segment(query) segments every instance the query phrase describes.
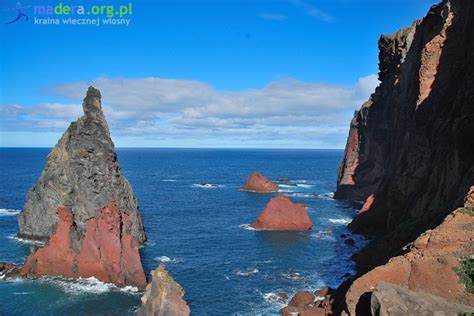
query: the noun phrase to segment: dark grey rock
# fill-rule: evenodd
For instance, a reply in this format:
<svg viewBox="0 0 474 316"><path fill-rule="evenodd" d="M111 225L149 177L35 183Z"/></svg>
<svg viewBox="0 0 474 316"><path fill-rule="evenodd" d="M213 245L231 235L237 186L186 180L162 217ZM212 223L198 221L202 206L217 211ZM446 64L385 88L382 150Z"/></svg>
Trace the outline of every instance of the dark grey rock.
<svg viewBox="0 0 474 316"><path fill-rule="evenodd" d="M37 240L47 239L52 233L58 221L56 211L58 207L68 207L72 211L80 233L86 231L85 223L87 219L97 216L101 208L105 207L109 201L114 201L124 211L130 214L130 218L132 222L132 234L142 245L145 240L145 233L135 197L130 184L125 177L121 175L121 171L110 135L109 128L101 107L101 95L99 90L89 86L86 97L83 102L84 115L71 124L49 155L46 165L37 183L28 193L25 205L19 216L19 237Z"/></svg>

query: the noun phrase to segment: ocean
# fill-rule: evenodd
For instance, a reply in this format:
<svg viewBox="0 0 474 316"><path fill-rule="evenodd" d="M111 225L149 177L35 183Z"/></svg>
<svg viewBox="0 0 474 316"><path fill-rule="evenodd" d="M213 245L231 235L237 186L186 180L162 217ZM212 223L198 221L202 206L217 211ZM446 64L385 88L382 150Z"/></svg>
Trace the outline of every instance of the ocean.
<svg viewBox="0 0 474 316"><path fill-rule="evenodd" d="M277 300L277 293L284 292L290 296L299 290L315 290L325 286L336 287L344 280L344 274L355 272L350 256L365 243L362 238L349 232L346 226L356 214L361 205L354 202L333 200L338 164L343 155L343 150L191 149L134 149L118 148L117 152L122 171L131 183L138 201L148 240L140 252L146 275L164 261L173 278L186 290L185 298L194 315L276 315L285 304ZM0 280L0 315L130 315L140 304L141 293L134 288L120 289L92 278L73 281L54 278L42 278L33 280ZM15 238L18 229L17 216L24 203L27 192L40 176L50 148L0 148L0 261L23 263L33 244ZM248 176L255 169L271 179L286 177L291 181L280 183L280 193L289 196L293 201L305 203L314 226L309 232L266 232L249 229L248 224L254 222L273 194L260 194L244 192L240 189ZM345 244L341 234L351 235L356 241L354 248Z"/></svg>

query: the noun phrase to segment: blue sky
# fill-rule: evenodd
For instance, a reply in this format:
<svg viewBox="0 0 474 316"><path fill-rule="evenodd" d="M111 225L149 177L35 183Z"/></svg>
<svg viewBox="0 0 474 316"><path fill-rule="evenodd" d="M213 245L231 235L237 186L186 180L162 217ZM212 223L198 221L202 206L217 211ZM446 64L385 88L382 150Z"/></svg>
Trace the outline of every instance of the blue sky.
<svg viewBox="0 0 474 316"><path fill-rule="evenodd" d="M16 14L12 9L17 1L0 0L0 84L0 146L53 146L69 123L81 115L80 104L88 85L93 84L103 91L103 108L110 123L113 139L118 147L230 147L343 148L351 116L377 84L377 41L381 33L391 33L424 16L434 1L426 0L343 0L321 1L314 0L248 1L143 1L93 1L56 1L24 0L20 2L31 19L6 25ZM129 26L34 25L34 6L60 3L88 6L93 4L116 5L132 3L133 11Z"/></svg>

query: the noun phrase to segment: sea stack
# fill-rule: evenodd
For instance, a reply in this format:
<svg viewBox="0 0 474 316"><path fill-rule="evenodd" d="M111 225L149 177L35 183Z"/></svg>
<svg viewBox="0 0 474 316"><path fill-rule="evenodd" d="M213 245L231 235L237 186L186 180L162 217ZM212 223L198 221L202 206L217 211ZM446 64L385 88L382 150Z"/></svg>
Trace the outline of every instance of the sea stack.
<svg viewBox="0 0 474 316"><path fill-rule="evenodd" d="M132 189L128 181L122 176L107 122L101 108L101 95L99 90L90 87L83 102L84 115L71 124L49 155L46 165L37 183L28 193L26 204L19 217L19 237L47 241L45 247L34 250L21 270L23 276L50 275L69 277L94 277L105 282L113 283L119 286L133 285L143 289L146 285L146 280L141 263L138 248L145 240L143 225Z"/></svg>
<svg viewBox="0 0 474 316"><path fill-rule="evenodd" d="M185 293L181 286L175 282L171 276L168 273L164 264L160 264L159 267L151 272L152 277L152 281L146 288L146 293L141 297L142 305L135 313L136 316L165 315L182 316L186 316L190 315L190 309L183 297Z"/></svg>
<svg viewBox="0 0 474 316"><path fill-rule="evenodd" d="M290 231L302 231L311 229L313 225L308 215L305 205L300 203L294 203L287 197L283 195L279 195L270 200L263 211L255 222L249 226L256 229L265 230Z"/></svg>
<svg viewBox="0 0 474 316"><path fill-rule="evenodd" d="M266 193L277 192L279 188L278 189L278 185L275 184L268 179L257 171L253 171L249 177L248 177L244 186L243 185L243 190L246 191L256 192L261 193Z"/></svg>

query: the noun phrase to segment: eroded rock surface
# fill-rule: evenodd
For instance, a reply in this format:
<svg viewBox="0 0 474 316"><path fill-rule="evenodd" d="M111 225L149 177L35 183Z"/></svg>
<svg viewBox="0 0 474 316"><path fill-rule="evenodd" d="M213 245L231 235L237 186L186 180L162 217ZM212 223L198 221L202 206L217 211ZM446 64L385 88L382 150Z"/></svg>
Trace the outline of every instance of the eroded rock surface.
<svg viewBox="0 0 474 316"><path fill-rule="evenodd" d="M393 256L401 254L403 245L414 240L424 231L436 227L454 209L463 205L464 196L474 181L474 1L446 0L432 7L424 18L416 21L410 26L390 35L382 35L379 41L379 76L380 84L367 102L356 112L351 124L344 158L340 165L336 197L346 199L371 200L370 211L366 206L349 227L357 232L375 236L374 240L356 257L359 269L367 270L384 263Z"/></svg>
<svg viewBox="0 0 474 316"><path fill-rule="evenodd" d="M119 286L133 285L143 289L146 285L146 280L141 263L138 249L145 239L142 222L131 186L121 174L109 129L101 108L101 95L97 89L90 87L83 103L84 116L72 123L48 157L47 163L38 182L28 193L26 204L19 217L20 235L24 238L47 240L45 247L34 250L20 271L23 276L31 276L46 275L68 277L94 277L105 282L113 283Z"/></svg>
<svg viewBox="0 0 474 316"><path fill-rule="evenodd" d="M87 220L98 215L100 210L111 201L115 201L117 207L129 214L131 225L131 234L141 245L145 239L142 222L131 186L121 172L114 146L110 136L109 128L101 107L101 93L96 89L90 86L83 104L84 115L76 121L72 123L48 156L46 165L37 183L28 193L25 205L19 217L19 235L23 238L29 239L46 240L51 236L59 220L57 213L58 207L64 207L71 210L80 235L85 232Z"/></svg>
<svg viewBox="0 0 474 316"><path fill-rule="evenodd" d="M145 293L142 298L142 306L134 314L138 316L186 316L190 314L190 309L183 297L185 293L181 286L174 281L167 271L164 264L160 264L159 267L151 272L152 278L151 283L147 285Z"/></svg>
<svg viewBox="0 0 474 316"><path fill-rule="evenodd" d="M248 191L263 193L275 192L279 190L278 186L261 174L255 171L251 173L251 174L247 179L245 185L243 186L243 190Z"/></svg>
<svg viewBox="0 0 474 316"><path fill-rule="evenodd" d="M346 301L348 309L351 315L355 315L356 311L367 311L367 300L374 289L382 281L396 284L413 291L420 291L442 297L450 302L467 304L474 306L474 295L466 291L455 270L460 264L460 260L474 253L474 216L460 209L447 216L443 223L435 229L427 231L414 242L411 249L407 254L392 258L387 264L380 266L357 278L352 284L346 294Z"/></svg>
<svg viewBox="0 0 474 316"><path fill-rule="evenodd" d="M435 315L443 316L458 315L462 315L465 313L474 313L473 307L450 302L441 297L421 292L410 291L403 287L388 283L380 282L375 289L371 298L371 309L372 315L387 316L412 315L428 316Z"/></svg>
<svg viewBox="0 0 474 316"><path fill-rule="evenodd" d="M304 204L292 202L289 198L283 195L279 195L270 200L263 211L258 218L255 223L250 225L252 228L266 230L293 230L302 231L311 229L313 225Z"/></svg>

